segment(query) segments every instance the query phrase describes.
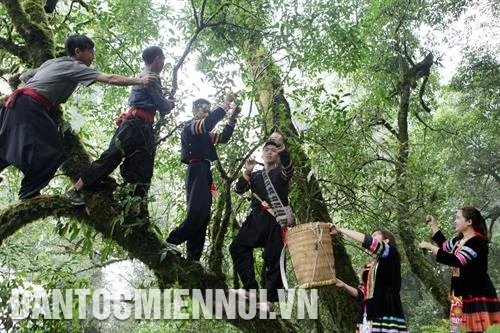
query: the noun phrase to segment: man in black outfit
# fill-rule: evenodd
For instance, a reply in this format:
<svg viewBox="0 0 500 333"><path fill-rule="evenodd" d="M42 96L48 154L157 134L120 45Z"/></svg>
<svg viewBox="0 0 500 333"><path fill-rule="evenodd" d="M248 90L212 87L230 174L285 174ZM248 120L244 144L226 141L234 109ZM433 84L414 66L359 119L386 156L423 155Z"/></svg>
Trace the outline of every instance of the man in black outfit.
<svg viewBox="0 0 500 333"><path fill-rule="evenodd" d="M166 98L163 92L160 79L157 74L155 81L150 86L139 85L133 86L129 95L129 110L121 115L116 122L119 126L110 142L109 148L101 154L100 158L92 163L89 168L83 171L81 178L75 183L74 188L64 195L75 205L84 205L85 201L80 191L84 188L102 180L115 170L122 161L120 172L125 182L134 185L133 195L144 199L147 194L153 173L154 161L154 142L153 127L154 117L157 110L163 116L168 114L175 106L174 102ZM156 46L152 46L145 49L142 55L145 65L140 77L146 76L152 73L159 74L164 67L165 57L162 49Z"/></svg>
<svg viewBox="0 0 500 333"><path fill-rule="evenodd" d="M263 172L267 172L276 192L283 206L288 206L288 185L293 172L293 167L289 153L285 148L282 135L274 132L269 141L264 144L263 150L264 170L252 171L256 163L253 159L246 160L245 169L241 177L237 181L235 191L240 195L251 189L252 195L251 212L242 226L238 234L230 245L230 252L237 272L243 283L243 289L236 290L237 294L245 298L256 297L248 292L259 288L255 278L253 248L264 247L264 260L266 268L265 281L267 292L267 302L257 303L261 311L272 311L273 303L279 301L277 290L283 288L283 283L280 275L279 258L283 247L282 228L274 215L277 211L270 206L272 202L264 181ZM282 166L277 166L280 160Z"/></svg>
<svg viewBox="0 0 500 333"><path fill-rule="evenodd" d="M242 111L238 106L234 109L228 122L221 133L211 132L215 126L227 114L234 99L233 93L227 93L222 104L210 112L211 105L206 99L198 99L193 104L193 112L194 118L186 123L181 134L181 161L187 165L187 170L185 180L187 208L187 218L169 234L167 241L167 250L178 253L177 245L187 241L187 260L199 261L202 253L208 224L210 219L212 199L212 174L210 168L212 162L218 159L215 145L221 143L227 143L231 138L238 114Z"/></svg>

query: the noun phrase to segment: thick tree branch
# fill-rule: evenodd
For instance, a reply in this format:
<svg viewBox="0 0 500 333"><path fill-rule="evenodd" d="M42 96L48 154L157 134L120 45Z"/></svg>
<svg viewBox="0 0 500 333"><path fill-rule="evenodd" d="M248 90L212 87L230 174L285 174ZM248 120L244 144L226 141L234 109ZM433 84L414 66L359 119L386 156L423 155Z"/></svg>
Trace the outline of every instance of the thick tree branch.
<svg viewBox="0 0 500 333"><path fill-rule="evenodd" d="M149 228L141 227L133 227L117 223L120 216L118 207L110 201L109 197L103 197L95 193L85 208L72 206L65 200L59 197L26 200L11 206L0 212L0 244L15 233L27 225L46 217L64 217L76 220L96 230L104 237L112 240L129 252L130 256L139 260L156 273L160 288L168 288L173 285L187 289L227 289L225 281L205 271L200 265L168 253L162 262L161 255L165 250L163 241ZM277 332L292 332L296 331L292 324L281 320L261 320L257 318L252 320L228 320L231 324L246 332L253 332L269 328Z"/></svg>
<svg viewBox="0 0 500 333"><path fill-rule="evenodd" d="M398 232L405 245L404 250L409 261L411 270L418 276L425 286L430 287L433 297L442 305L448 304L448 292L443 282L434 274L433 269L425 259L415 244L416 235L413 224L407 222L410 220L410 204L411 200L407 185L408 172L407 172L410 149L409 140L408 119L410 112L410 105L411 89L416 87L416 81L423 77L428 77L430 73L430 68L433 63L433 57L430 52L423 60L410 68L407 54L405 59L399 55L399 59L401 82L399 85L398 92L399 102L397 119L398 123L398 134L397 139L399 144L395 171L395 194L397 198L395 207Z"/></svg>
<svg viewBox="0 0 500 333"><path fill-rule="evenodd" d="M28 59L26 62L29 66L37 67L45 61L54 57L54 43L51 30L48 26L48 20L42 3L32 2L27 2L23 4L27 7L23 9L20 2L16 0L4 0L3 3L7 10L8 15L14 27L30 48L30 52L26 52Z"/></svg>
<svg viewBox="0 0 500 333"><path fill-rule="evenodd" d="M29 63L29 58L28 53L25 46L22 46L17 44L10 40L8 40L0 36L0 48L17 57L22 61L26 63Z"/></svg>
<svg viewBox="0 0 500 333"><path fill-rule="evenodd" d="M194 20L195 20L196 27L200 27L200 23L197 12L196 7L194 1L195 0L191 0L191 2L190 3L192 8ZM205 4L205 3L206 2L202 3Z"/></svg>
<svg viewBox="0 0 500 333"><path fill-rule="evenodd" d="M5 5L8 14L10 18L12 18L13 25L14 25L20 34L26 38L30 34L32 29L33 29L33 25L21 5L21 2L17 0L4 0L1 2Z"/></svg>

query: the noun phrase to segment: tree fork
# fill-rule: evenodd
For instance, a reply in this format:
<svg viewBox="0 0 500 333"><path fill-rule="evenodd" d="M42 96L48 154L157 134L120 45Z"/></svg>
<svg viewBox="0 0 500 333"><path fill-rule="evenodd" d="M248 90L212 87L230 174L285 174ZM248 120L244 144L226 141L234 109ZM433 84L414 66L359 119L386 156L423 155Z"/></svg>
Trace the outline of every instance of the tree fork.
<svg viewBox="0 0 500 333"><path fill-rule="evenodd" d="M406 189L406 183L407 163L410 152L408 126L408 120L411 90L416 75L414 67L410 69L405 59L400 58L401 63L400 69L403 83L399 92L398 121L398 131L396 137L398 141L399 147L397 159L395 180L398 199L396 210L398 230L399 234L403 241L405 253L408 259L411 269L431 292L436 301L441 305L446 310L449 302L447 288L444 283L440 281L415 245L416 236L413 227L409 226L410 216L410 211L408 193ZM432 54L429 54L420 64L432 65Z"/></svg>

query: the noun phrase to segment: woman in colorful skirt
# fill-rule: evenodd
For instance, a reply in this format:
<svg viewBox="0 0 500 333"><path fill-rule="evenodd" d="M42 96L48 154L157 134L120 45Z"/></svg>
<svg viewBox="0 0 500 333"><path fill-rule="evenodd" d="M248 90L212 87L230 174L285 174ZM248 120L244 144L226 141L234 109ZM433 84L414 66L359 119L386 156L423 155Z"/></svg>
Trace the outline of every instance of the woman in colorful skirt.
<svg viewBox="0 0 500 333"><path fill-rule="evenodd" d="M450 321L451 319L451 332L483 332L488 328L494 325L500 325L500 304L494 287L487 273L488 240L485 220L477 209L473 207L463 207L456 212L455 231L459 234L451 240L447 240L439 229L436 219L431 215L427 215L427 220L432 230L434 240L440 247L427 242L421 242L419 246L434 253L438 262L452 267Z"/></svg>
<svg viewBox="0 0 500 333"><path fill-rule="evenodd" d="M344 289L351 295L359 299L362 305L355 332L364 333L378 332L391 333L408 332L400 297L401 277L401 266L400 255L397 249L394 235L385 229L377 229L370 235L332 225L330 229L330 234L341 234L358 242L371 253L375 256L364 268L361 274L361 285L357 288L351 286L338 279L336 286Z"/></svg>

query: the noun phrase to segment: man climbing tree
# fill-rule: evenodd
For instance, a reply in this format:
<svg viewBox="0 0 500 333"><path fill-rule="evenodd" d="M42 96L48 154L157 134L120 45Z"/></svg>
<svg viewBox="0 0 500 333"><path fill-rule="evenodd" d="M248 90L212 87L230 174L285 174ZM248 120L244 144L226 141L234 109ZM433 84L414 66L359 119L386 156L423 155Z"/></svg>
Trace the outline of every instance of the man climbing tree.
<svg viewBox="0 0 500 333"><path fill-rule="evenodd" d="M44 63L38 68L28 73L23 77L27 81L24 87L16 90L6 99L4 106L0 112L0 171L12 164L24 173L18 198L25 199L36 197L40 195L40 190L48 184L62 161L63 155L63 144L56 123L57 119L51 118L48 111L60 104L65 102L74 91L79 83L88 86L96 81L117 86L146 85L156 79L156 74L149 74L140 78L131 78L113 74L103 74L89 67L94 59L94 42L85 35L73 35L68 38L65 45L67 56L49 60Z"/></svg>

